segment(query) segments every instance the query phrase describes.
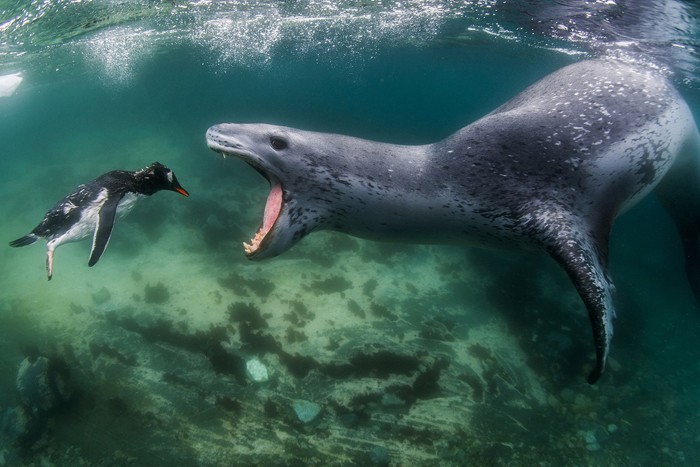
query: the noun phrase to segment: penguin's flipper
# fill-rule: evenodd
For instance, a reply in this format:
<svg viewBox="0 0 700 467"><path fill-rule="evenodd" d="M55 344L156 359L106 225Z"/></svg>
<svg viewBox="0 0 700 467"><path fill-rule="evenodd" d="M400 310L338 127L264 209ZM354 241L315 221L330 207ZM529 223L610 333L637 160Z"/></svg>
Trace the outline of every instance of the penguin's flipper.
<svg viewBox="0 0 700 467"><path fill-rule="evenodd" d="M124 195L108 198L103 204L99 212L98 220L93 237L93 242L90 257L87 265L91 267L97 263L104 251L110 239L116 215L118 204Z"/></svg>
<svg viewBox="0 0 700 467"><path fill-rule="evenodd" d="M17 239L10 242L9 245L13 247L20 247L29 245L35 243L39 237L33 233L29 234Z"/></svg>

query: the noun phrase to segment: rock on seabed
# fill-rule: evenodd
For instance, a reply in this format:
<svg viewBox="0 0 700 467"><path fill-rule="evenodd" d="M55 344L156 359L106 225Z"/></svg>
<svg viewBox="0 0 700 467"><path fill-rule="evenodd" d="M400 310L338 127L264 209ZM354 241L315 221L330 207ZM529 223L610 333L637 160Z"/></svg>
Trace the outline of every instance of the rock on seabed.
<svg viewBox="0 0 700 467"><path fill-rule="evenodd" d="M269 375L268 371L266 367L260 360L256 358L252 358L246 362L246 373L249 379L254 382L259 383L263 383L269 381Z"/></svg>
<svg viewBox="0 0 700 467"><path fill-rule="evenodd" d="M322 408L319 404L312 402L304 400L295 400L293 404L293 408L299 420L304 423L308 424L314 421L318 417L320 413Z"/></svg>

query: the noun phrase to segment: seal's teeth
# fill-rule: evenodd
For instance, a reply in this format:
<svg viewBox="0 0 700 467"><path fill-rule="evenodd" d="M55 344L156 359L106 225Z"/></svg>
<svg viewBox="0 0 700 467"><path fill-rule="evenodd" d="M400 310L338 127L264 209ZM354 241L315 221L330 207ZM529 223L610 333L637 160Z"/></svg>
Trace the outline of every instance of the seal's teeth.
<svg viewBox="0 0 700 467"><path fill-rule="evenodd" d="M243 248L247 254L251 254L255 252L255 251L259 249L261 243L265 237L266 233L260 230L250 239L250 243L243 242Z"/></svg>

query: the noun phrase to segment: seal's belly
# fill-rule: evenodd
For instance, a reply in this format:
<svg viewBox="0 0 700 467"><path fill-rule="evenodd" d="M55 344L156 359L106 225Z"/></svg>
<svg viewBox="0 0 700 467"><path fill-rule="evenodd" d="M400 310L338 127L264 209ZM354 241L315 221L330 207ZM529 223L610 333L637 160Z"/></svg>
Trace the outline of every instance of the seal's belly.
<svg viewBox="0 0 700 467"><path fill-rule="evenodd" d="M457 196L424 198L411 193L405 193L390 199L372 199L372 204L349 205L344 209L345 215L335 219L326 227L358 237L374 240L431 244L456 244L472 242L501 245L505 242L529 242L527 231L511 209L483 205Z"/></svg>

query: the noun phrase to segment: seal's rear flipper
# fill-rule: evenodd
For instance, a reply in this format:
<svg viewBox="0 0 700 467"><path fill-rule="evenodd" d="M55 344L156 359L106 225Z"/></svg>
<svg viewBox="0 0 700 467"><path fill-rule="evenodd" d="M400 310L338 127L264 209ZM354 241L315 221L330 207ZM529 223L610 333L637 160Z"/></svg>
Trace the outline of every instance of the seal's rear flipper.
<svg viewBox="0 0 700 467"><path fill-rule="evenodd" d="M688 143L673 166L656 189L656 193L662 203L673 219L681 238L685 259L685 268L689 284L698 304L700 304L700 136L696 134Z"/></svg>
<svg viewBox="0 0 700 467"><path fill-rule="evenodd" d="M613 320L615 316L613 301L615 289L607 272L607 245L611 222L602 222L598 228L593 229L582 219L577 219L564 209L544 209L539 215L535 213L534 220L537 241L542 243L548 253L562 266L569 276L587 308L592 328L596 352L596 368L588 375L588 381L591 385L596 382L604 371L613 334Z"/></svg>
<svg viewBox="0 0 700 467"><path fill-rule="evenodd" d="M673 217L680 235L684 251L685 263L685 269L688 281L697 303L700 304L700 223L698 219L690 220L690 213L700 216L700 201L693 207L686 207L695 211L688 211L678 212L666 204L667 209ZM685 203L679 203L680 211Z"/></svg>
<svg viewBox="0 0 700 467"><path fill-rule="evenodd" d="M679 199L675 204L669 199L662 197L665 206L673 218L681 238L684 251L685 263L685 269L689 284L698 304L700 304L700 222L690 219L692 213L700 216L700 201L693 208Z"/></svg>
<svg viewBox="0 0 700 467"><path fill-rule="evenodd" d="M700 304L700 229L696 229L692 233L683 239L685 254L685 269L689 283L698 304Z"/></svg>

